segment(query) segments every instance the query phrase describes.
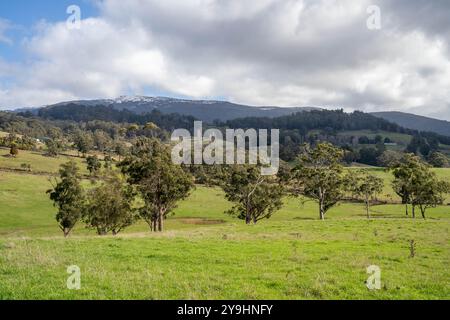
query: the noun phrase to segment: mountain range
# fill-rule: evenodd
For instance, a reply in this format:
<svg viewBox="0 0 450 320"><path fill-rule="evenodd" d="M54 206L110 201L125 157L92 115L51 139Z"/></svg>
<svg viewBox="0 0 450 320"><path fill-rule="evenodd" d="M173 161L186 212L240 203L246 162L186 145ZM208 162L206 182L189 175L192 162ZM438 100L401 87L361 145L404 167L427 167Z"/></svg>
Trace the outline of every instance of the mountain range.
<svg viewBox="0 0 450 320"><path fill-rule="evenodd" d="M117 110L128 110L137 114L142 114L157 110L165 114L177 113L183 115L188 115L200 120L211 123L215 120L225 121L238 118L253 117L277 117L305 111L318 110L320 108L308 107L300 107L284 108L272 106L262 107L255 107L223 101L207 100L191 100L162 97L130 96L122 96L116 99L83 100L64 102L44 107L47 108L55 108L72 104L87 106L107 106L112 107Z"/></svg>
<svg viewBox="0 0 450 320"><path fill-rule="evenodd" d="M73 105L78 105L87 107L104 106L111 107L117 110L127 110L137 114L144 114L152 111L157 110L164 114L170 114L174 113L191 116L203 121L211 123L215 120L225 121L239 118L254 117L265 117L272 118L289 115L299 112L305 112L322 109L318 107L296 107L286 108L273 106L259 107L233 103L225 101L207 100L192 100L163 97L131 96L122 96L116 99L105 99L83 100L63 102L41 108L15 110L20 112L28 111L37 114L40 109L49 109ZM376 117L382 118L406 128L421 131L426 131L433 132L450 137L450 122L401 112L376 112L371 114Z"/></svg>

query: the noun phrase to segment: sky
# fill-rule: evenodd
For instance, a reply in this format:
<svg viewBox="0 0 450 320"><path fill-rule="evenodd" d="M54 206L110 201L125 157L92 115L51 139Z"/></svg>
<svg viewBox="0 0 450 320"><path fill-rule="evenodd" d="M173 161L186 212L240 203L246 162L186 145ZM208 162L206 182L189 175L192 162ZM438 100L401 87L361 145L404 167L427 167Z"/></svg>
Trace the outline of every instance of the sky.
<svg viewBox="0 0 450 320"><path fill-rule="evenodd" d="M258 106L276 106L290 107L313 106L368 111L401 111L450 120L450 0L263 0L253 1L231 0L41 0L0 1L0 109L8 109L41 106L68 100L110 98L126 95L166 96L199 99L217 99ZM73 14L67 7L75 5L80 9L80 22Z"/></svg>

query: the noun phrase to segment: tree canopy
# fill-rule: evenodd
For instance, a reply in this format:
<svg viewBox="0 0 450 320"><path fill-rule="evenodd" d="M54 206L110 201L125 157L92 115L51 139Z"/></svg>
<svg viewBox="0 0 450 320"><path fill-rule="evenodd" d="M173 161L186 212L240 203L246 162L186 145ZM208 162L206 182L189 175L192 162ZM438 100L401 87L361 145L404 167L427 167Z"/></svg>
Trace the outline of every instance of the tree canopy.
<svg viewBox="0 0 450 320"><path fill-rule="evenodd" d="M82 218L84 205L85 205L85 193L80 183L81 179L78 168L75 162L71 161L61 165L61 169L59 170L60 180L54 185L53 189L48 190L47 192L54 203L54 206L58 208L56 216L60 228L63 232L66 238L81 218Z"/></svg>
<svg viewBox="0 0 450 320"><path fill-rule="evenodd" d="M345 181L343 173L343 166L340 164L343 156L343 151L328 143L320 143L313 149L306 147L304 152L299 159L299 163L294 170L294 180L299 186L303 195L318 202L319 206L319 214L321 220L325 219L326 212L340 201L344 195L344 191Z"/></svg>
<svg viewBox="0 0 450 320"><path fill-rule="evenodd" d="M235 204L227 213L240 219L245 220L246 224L254 224L263 219L267 219L271 217L273 213L280 209L283 203L282 198L284 194L284 187L276 176L262 176L260 168L255 165L232 165L225 171L222 187L225 192L226 199Z"/></svg>
<svg viewBox="0 0 450 320"><path fill-rule="evenodd" d="M178 165L172 164L170 151L168 147L155 139L145 139L143 138L138 140L131 155L127 156L119 165L124 173L127 177L129 183L136 186L144 202L144 206L138 210L142 219L147 222L153 231L163 231L164 227L164 221L168 215L172 213L179 201L186 198L193 187L193 178Z"/></svg>

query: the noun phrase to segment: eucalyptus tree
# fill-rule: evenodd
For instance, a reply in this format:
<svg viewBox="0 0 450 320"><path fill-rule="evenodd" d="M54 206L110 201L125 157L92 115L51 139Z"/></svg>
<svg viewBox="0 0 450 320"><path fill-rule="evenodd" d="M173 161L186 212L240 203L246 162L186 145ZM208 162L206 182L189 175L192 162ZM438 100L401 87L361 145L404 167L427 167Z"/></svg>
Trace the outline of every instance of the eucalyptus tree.
<svg viewBox="0 0 450 320"><path fill-rule="evenodd" d="M301 194L316 201L319 206L319 218L324 221L327 211L338 203L343 198L345 190L345 183L346 181L341 162L343 155L342 150L328 143L320 143L314 148L306 146L304 152L299 158L299 163L294 169L293 178L299 189Z"/></svg>
<svg viewBox="0 0 450 320"><path fill-rule="evenodd" d="M238 217L240 219L245 220L246 224L254 224L263 219L268 219L278 210L282 207L283 203L284 188L277 176L265 176L261 175L261 170L259 166L255 165L230 165L224 174L223 183L221 184L227 199L235 205L225 213Z"/></svg>
<svg viewBox="0 0 450 320"><path fill-rule="evenodd" d="M348 172L346 186L349 191L356 196L362 198L364 202L366 211L367 218L370 219L370 208L371 202L376 196L378 194L382 192L384 185L383 179L371 174L367 170L357 171L352 171L354 170Z"/></svg>
<svg viewBox="0 0 450 320"><path fill-rule="evenodd" d="M133 224L138 218L136 211L133 206L135 198L135 194L132 187L125 183L124 179L116 173L112 171L108 171L108 175L102 183L88 192L86 208L83 219L88 227L96 229L99 235L105 235L111 232L116 235L127 227Z"/></svg>
<svg viewBox="0 0 450 320"><path fill-rule="evenodd" d="M431 170L429 166L423 162L419 157L412 154L406 154L403 158L400 164L391 169L394 176L393 187L394 191L400 196L402 197L403 202L407 207L409 203L412 207L412 217L415 218L415 210L418 206L424 219L425 217L425 213L428 208L437 206L444 203L445 198L445 194L449 192L449 183L438 179L435 173Z"/></svg>
<svg viewBox="0 0 450 320"><path fill-rule="evenodd" d="M82 217L85 203L85 194L81 184L81 177L79 173L79 170L75 162L71 161L62 165L59 171L60 179L54 183L53 188L47 191L51 199L54 203L54 206L58 208L58 211L56 215L56 219L65 237L69 235L72 230Z"/></svg>
<svg viewBox="0 0 450 320"><path fill-rule="evenodd" d="M126 157L119 165L122 171L127 177L128 182L136 187L144 203L144 204L139 210L140 217L147 222L152 231L164 231L164 220L171 214L176 207L178 202L186 198L194 186L192 176L185 172L180 165L174 164L171 159L171 153L168 147L155 139L139 138L136 143L131 154Z"/></svg>

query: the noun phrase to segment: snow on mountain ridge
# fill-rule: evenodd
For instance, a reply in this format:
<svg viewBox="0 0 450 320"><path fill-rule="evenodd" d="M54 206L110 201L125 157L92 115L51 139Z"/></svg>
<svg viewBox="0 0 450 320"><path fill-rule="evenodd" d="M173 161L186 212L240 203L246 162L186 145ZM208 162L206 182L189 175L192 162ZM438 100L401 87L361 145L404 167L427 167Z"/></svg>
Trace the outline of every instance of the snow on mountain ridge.
<svg viewBox="0 0 450 320"><path fill-rule="evenodd" d="M158 98L153 97L139 96L121 96L112 100L116 103L122 104L120 103L147 103L156 102L154 101Z"/></svg>
<svg viewBox="0 0 450 320"><path fill-rule="evenodd" d="M139 96L121 96L117 98L112 100L113 102L118 104L127 103L148 103L169 102L186 103L190 103L194 102L202 104L210 104L221 103L220 101L208 100L195 100L181 99L165 97L159 97Z"/></svg>
<svg viewBox="0 0 450 320"><path fill-rule="evenodd" d="M140 115L152 112L156 110L164 114L177 114L190 116L203 121L212 122L215 120L225 121L238 118L255 117L275 117L292 114L298 112L311 111L319 108L303 108L299 107L285 108L270 106L264 106L258 107L254 106L242 105L226 101L202 100L193 100L163 97L141 96L130 96L125 95L112 99L81 100L75 101L69 101L47 106L46 108L51 108L63 106L78 105L85 107L107 106L120 111L126 110Z"/></svg>

